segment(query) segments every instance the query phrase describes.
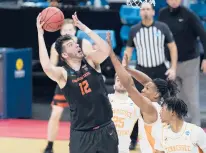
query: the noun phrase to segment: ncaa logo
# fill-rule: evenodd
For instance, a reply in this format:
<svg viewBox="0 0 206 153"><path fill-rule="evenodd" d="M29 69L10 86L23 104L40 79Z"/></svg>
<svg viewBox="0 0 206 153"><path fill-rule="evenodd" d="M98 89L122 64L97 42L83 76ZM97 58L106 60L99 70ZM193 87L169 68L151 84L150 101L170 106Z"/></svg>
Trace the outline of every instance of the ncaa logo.
<svg viewBox="0 0 206 153"><path fill-rule="evenodd" d="M188 137L190 135L190 131L186 131L185 133Z"/></svg>
<svg viewBox="0 0 206 153"><path fill-rule="evenodd" d="M156 37L159 37L161 35L160 32L156 32Z"/></svg>

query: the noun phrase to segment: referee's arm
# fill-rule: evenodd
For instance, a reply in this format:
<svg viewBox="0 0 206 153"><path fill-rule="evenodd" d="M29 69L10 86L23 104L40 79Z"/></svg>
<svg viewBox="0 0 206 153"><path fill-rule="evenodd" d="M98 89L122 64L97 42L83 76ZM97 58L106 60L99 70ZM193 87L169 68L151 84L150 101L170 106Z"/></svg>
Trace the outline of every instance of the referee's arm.
<svg viewBox="0 0 206 153"><path fill-rule="evenodd" d="M199 18L192 12L191 11L191 15L189 19L190 23L191 27L192 25L193 30L197 36L199 36L203 46L204 52L204 60L203 60L201 69L202 69L205 74L206 72L206 33L202 24Z"/></svg>
<svg viewBox="0 0 206 153"><path fill-rule="evenodd" d="M133 34L132 30L133 32L132 27L129 34L129 38L127 42L126 48L124 53L124 57L126 53L127 55L128 63L130 61L132 54L132 53L134 49L134 47ZM124 59L123 57L122 63L125 67L126 64L125 57Z"/></svg>
<svg viewBox="0 0 206 153"><path fill-rule="evenodd" d="M166 43L168 47L170 52L171 62L171 69L175 70L176 72L177 62L178 56L177 51L177 47L173 37L172 33L169 28L166 24L163 24L163 26L165 37L165 43Z"/></svg>

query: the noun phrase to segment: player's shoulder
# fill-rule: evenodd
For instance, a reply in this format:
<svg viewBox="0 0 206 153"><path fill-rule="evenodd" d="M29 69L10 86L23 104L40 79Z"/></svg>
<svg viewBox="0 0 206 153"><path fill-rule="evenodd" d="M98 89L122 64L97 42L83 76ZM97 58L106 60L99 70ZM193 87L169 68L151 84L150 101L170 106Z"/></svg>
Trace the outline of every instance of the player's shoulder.
<svg viewBox="0 0 206 153"><path fill-rule="evenodd" d="M194 132L192 133L198 133L204 130L201 128L201 127L191 123L187 123L187 127L189 127L186 129L192 129L190 130Z"/></svg>

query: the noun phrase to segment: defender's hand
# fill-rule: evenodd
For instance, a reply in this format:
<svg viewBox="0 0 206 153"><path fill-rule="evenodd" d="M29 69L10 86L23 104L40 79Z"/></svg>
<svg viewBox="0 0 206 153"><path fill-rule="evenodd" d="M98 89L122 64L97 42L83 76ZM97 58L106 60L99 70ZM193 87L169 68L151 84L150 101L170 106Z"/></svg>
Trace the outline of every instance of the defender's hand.
<svg viewBox="0 0 206 153"><path fill-rule="evenodd" d="M72 18L74 22L74 25L80 29L80 30L85 31L87 27L87 26L82 23L78 18L77 15L76 11L73 16L72 14Z"/></svg>

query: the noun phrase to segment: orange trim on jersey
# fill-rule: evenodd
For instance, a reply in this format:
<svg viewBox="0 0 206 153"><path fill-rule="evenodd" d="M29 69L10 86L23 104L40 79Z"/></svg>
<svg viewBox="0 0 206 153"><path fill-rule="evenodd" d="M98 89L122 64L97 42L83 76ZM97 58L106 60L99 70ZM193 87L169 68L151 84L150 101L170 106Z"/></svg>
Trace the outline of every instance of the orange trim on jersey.
<svg viewBox="0 0 206 153"><path fill-rule="evenodd" d="M54 102L52 102L51 105L54 105L62 107L68 107L69 105L67 102L63 103L58 103L58 101L55 105Z"/></svg>
<svg viewBox="0 0 206 153"><path fill-rule="evenodd" d="M60 95L58 94L54 96L54 99L57 100L66 100L64 96L65 95Z"/></svg>
<svg viewBox="0 0 206 153"><path fill-rule="evenodd" d="M150 145L152 148L152 149L154 153L154 148L155 142L154 138L152 136L152 126L146 125L144 125L145 130L147 138L147 140L148 140Z"/></svg>
<svg viewBox="0 0 206 153"><path fill-rule="evenodd" d="M203 153L203 151L198 145L198 151L199 153Z"/></svg>

